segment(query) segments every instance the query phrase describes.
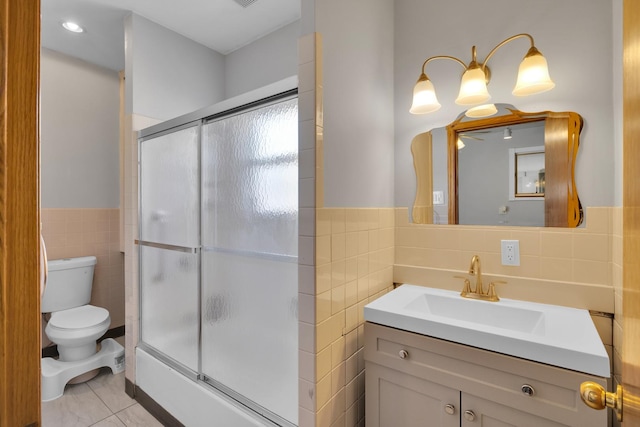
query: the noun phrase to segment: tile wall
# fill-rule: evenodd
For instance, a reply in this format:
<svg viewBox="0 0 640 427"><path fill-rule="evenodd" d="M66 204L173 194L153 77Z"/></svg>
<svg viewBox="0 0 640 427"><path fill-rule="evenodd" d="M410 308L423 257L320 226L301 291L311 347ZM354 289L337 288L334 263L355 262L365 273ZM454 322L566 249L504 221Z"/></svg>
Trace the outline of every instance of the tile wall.
<svg viewBox="0 0 640 427"><path fill-rule="evenodd" d="M124 256L119 249L120 238L119 225L119 209L41 209L42 234L46 244L48 260L95 255L98 260L94 272L91 304L105 308L110 311L111 321L111 329L125 324L124 293ZM43 347L50 343L43 334Z"/></svg>
<svg viewBox="0 0 640 427"><path fill-rule="evenodd" d="M363 309L366 304L392 289L393 264L394 252L393 209L353 209L349 208L325 209L316 209L316 272L314 289L301 289L300 300L300 321L315 328L315 342L301 341L300 360L301 390L300 403L305 410L315 412L315 426L349 426L364 425L364 324ZM315 390L315 399L308 398L310 390Z"/></svg>
<svg viewBox="0 0 640 427"><path fill-rule="evenodd" d="M586 208L585 227L572 229L560 228L467 226L420 225L409 223L407 208L396 209L396 264L467 271L471 257L477 254L481 258L483 273L565 282L612 286L612 229L615 208L603 207ZM502 266L500 252L502 239L518 240L520 247L520 266Z"/></svg>

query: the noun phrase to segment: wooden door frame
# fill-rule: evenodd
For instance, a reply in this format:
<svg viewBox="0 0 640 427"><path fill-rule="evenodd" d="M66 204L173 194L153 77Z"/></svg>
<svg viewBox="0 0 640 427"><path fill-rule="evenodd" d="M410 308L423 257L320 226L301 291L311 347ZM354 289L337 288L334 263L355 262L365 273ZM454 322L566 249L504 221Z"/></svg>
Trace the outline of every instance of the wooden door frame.
<svg viewBox="0 0 640 427"><path fill-rule="evenodd" d="M640 79L638 72L640 68L640 8L635 0L624 0L623 6L623 154L623 311L622 370L622 383L624 387L623 413L623 425L635 426L640 424L640 360L638 356L640 348L640 183L638 171L640 160Z"/></svg>
<svg viewBox="0 0 640 427"><path fill-rule="evenodd" d="M39 126L40 4L40 0L0 0L0 295L0 426L39 426L41 421L40 384L40 362L41 346L39 266L40 243Z"/></svg>

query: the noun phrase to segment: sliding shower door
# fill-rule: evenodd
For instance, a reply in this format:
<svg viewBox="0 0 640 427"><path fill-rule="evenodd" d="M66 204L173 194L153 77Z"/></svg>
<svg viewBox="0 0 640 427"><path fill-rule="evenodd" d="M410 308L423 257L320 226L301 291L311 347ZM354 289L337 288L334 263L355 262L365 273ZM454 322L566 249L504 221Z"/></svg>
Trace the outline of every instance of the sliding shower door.
<svg viewBox="0 0 640 427"><path fill-rule="evenodd" d="M198 368L199 349L198 344L199 331L200 217L199 124L188 126L140 141L140 262L141 340L148 348L195 372Z"/></svg>
<svg viewBox="0 0 640 427"><path fill-rule="evenodd" d="M205 380L257 411L282 424L297 424L298 400L297 396L298 380L297 306L298 176L297 98L290 98L257 108L205 122L202 128L202 274L201 367Z"/></svg>

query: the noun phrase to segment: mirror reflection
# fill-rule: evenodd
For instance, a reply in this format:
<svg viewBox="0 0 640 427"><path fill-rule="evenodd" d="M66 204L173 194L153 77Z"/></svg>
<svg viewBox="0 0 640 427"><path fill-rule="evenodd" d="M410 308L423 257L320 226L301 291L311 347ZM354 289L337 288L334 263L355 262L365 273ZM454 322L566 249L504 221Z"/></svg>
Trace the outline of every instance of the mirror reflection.
<svg viewBox="0 0 640 427"><path fill-rule="evenodd" d="M574 171L582 120L576 112L559 112L525 113L498 103L499 112L496 116L479 119L469 119L463 115L445 128L436 129L416 136L412 144L417 183L417 192L412 212L415 223L566 227L576 227L582 222L583 214L574 179Z"/></svg>

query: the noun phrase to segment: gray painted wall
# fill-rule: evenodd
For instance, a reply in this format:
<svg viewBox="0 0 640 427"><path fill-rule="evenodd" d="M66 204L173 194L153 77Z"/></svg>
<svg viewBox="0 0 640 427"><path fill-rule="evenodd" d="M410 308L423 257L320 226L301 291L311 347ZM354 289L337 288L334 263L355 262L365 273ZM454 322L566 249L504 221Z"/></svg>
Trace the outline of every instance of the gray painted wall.
<svg viewBox="0 0 640 427"><path fill-rule="evenodd" d="M472 44L477 46L479 60L483 59L496 44L512 35L527 32L534 37L536 45L548 60L550 72L557 86L552 91L528 97L515 97L511 93L516 77L518 64L529 46L526 39L517 40L500 49L490 61L492 79L489 85L492 101L510 104L524 111L575 111L582 115L585 121L577 163L576 182L583 206L612 206L620 201L614 195L620 185L619 148L621 142L614 130L622 118L617 113L614 117L614 77L619 66L614 61L614 28L621 26L621 17L607 1L585 2L581 0L542 0L536 1L488 0L482 3L457 0L442 2L415 0L395 0L395 202L397 206L412 206L415 194L415 181L409 144L416 134L448 124L465 109L455 104L462 67L450 61L436 61L429 64L426 71L434 83L442 109L429 115L415 116L408 113L413 88L424 60L433 55L453 55L469 62ZM598 58L585 64L584 57ZM580 11L579 19L574 13Z"/></svg>
<svg viewBox="0 0 640 427"><path fill-rule="evenodd" d="M41 55L41 200L42 208L119 208L119 77L116 72L81 61L56 52L43 49Z"/></svg>
<svg viewBox="0 0 640 427"><path fill-rule="evenodd" d="M393 188L394 122L393 114L394 102L393 0L324 0L315 2L315 8L311 10L315 17L316 31L320 32L323 40L324 138L324 187L325 207L392 207L394 202ZM309 7L303 2L303 13L309 12Z"/></svg>
<svg viewBox="0 0 640 427"><path fill-rule="evenodd" d="M544 146L544 126L541 122L539 127L513 127L513 137L509 140L503 140L502 129L497 129L497 132L472 134L483 140L463 139L465 147L458 151L459 179L459 223L471 225L503 225L544 226L544 199L534 200L509 200L509 182L511 178L509 172L509 148ZM498 209L505 205L508 209L506 214L499 214Z"/></svg>
<svg viewBox="0 0 640 427"><path fill-rule="evenodd" d="M126 114L137 114L155 119L166 120L185 114L220 101L224 100L224 56L204 46L135 14L131 14L125 20L126 47L125 52L126 62Z"/></svg>
<svg viewBox="0 0 640 427"><path fill-rule="evenodd" d="M225 56L225 98L230 98L298 74L297 45L300 34L300 22L296 21L256 41Z"/></svg>

